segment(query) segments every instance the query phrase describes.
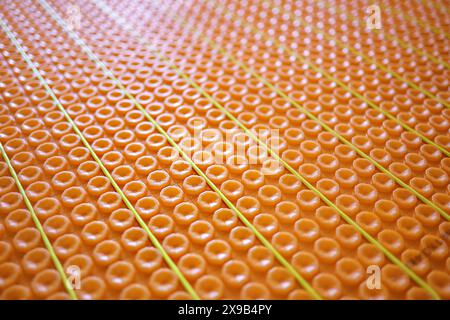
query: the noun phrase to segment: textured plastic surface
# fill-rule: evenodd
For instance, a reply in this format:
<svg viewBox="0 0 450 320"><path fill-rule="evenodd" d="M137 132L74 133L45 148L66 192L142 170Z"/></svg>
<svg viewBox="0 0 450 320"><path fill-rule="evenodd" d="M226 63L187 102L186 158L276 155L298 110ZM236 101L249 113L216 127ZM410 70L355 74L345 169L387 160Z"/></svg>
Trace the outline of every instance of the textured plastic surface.
<svg viewBox="0 0 450 320"><path fill-rule="evenodd" d="M447 9L415 0L411 6L381 0L382 29L366 30L367 4L361 1L157 1L30 1L5 1L1 9L0 142L4 151L0 168L0 295L1 299L362 299L450 299L450 221L450 168L449 17ZM368 282L372 268L380 267L381 286L372 290ZM78 289L68 285L70 267L80 269Z"/></svg>

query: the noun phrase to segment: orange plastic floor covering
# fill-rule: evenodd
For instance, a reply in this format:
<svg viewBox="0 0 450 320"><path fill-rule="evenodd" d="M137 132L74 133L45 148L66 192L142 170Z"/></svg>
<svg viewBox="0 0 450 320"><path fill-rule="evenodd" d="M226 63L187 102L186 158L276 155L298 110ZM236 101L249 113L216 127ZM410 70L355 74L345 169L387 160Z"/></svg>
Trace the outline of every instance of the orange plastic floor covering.
<svg viewBox="0 0 450 320"><path fill-rule="evenodd" d="M369 28L367 20L378 11L367 10L373 1L353 0L247 0L175 1L99 0L1 0L0 5L1 42L0 91L0 299L450 299L450 130L450 6L447 0L376 1L381 24L380 29Z"/></svg>

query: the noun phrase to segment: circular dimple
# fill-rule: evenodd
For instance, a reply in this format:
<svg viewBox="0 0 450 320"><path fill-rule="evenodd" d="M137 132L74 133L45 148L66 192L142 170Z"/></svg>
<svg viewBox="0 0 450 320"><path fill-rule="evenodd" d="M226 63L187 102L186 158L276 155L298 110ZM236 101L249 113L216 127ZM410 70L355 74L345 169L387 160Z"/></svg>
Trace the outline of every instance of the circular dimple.
<svg viewBox="0 0 450 320"><path fill-rule="evenodd" d="M10 212L19 208L22 202L22 196L20 193L16 192L9 192L1 197L0 200L0 212L7 214Z"/></svg>
<svg viewBox="0 0 450 320"><path fill-rule="evenodd" d="M404 240L401 235L397 232L393 230L386 229L381 231L378 235L378 239L381 244L385 246L388 250L395 254L400 254L404 249L405 245Z"/></svg>
<svg viewBox="0 0 450 320"><path fill-rule="evenodd" d="M252 218L257 215L260 211L261 210L261 206L259 202L256 198L249 196L245 196L241 198L237 202L236 206L238 210L248 218Z"/></svg>
<svg viewBox="0 0 450 320"><path fill-rule="evenodd" d="M235 213L230 209L226 208L221 208L214 213L212 221L215 228L217 228L219 231L223 231L228 232L237 225L238 221L238 218L237 218Z"/></svg>
<svg viewBox="0 0 450 320"><path fill-rule="evenodd" d="M250 266L254 271L261 272L265 272L273 266L274 262L274 257L271 251L265 247L261 246L255 246L250 248L247 254L247 260Z"/></svg>
<svg viewBox="0 0 450 320"><path fill-rule="evenodd" d="M162 266L163 260L161 253L155 248L143 247L145 248L140 249L135 256L134 260L134 264L139 271L148 274L150 274Z"/></svg>
<svg viewBox="0 0 450 320"><path fill-rule="evenodd" d="M227 180L222 183L220 190L229 200L234 201L235 201L242 197L244 193L244 187L242 183L236 180Z"/></svg>
<svg viewBox="0 0 450 320"><path fill-rule="evenodd" d="M120 165L113 170L111 174L114 180L120 186L122 186L131 181L134 179L135 175L134 169L131 166L127 165Z"/></svg>
<svg viewBox="0 0 450 320"><path fill-rule="evenodd" d="M217 300L222 298L224 293L224 285L222 281L217 277L210 275L203 275L195 284L195 290L202 299L213 300Z"/></svg>
<svg viewBox="0 0 450 320"><path fill-rule="evenodd" d="M42 169L36 166L29 166L20 170L18 177L21 183L24 187L28 187L31 184L43 179L43 174ZM10 179L12 179L8 177L4 177Z"/></svg>
<svg viewBox="0 0 450 320"><path fill-rule="evenodd" d="M334 299L332 300L339 299L342 295L342 285L338 278L332 274L326 273L321 273L315 276L313 280L312 285L323 298L328 299Z"/></svg>
<svg viewBox="0 0 450 320"><path fill-rule="evenodd" d="M83 180L86 181L92 178L93 177L100 175L100 168L98 164L96 162L92 161L87 161L80 164L77 169L78 176Z"/></svg>
<svg viewBox="0 0 450 320"><path fill-rule="evenodd" d="M214 265L222 265L231 258L231 254L232 254L230 245L226 242L222 240L213 240L208 242L204 250L204 256L208 262Z"/></svg>
<svg viewBox="0 0 450 320"><path fill-rule="evenodd" d="M184 179L190 175L192 174L192 167L187 161L181 160L176 160L171 164L170 168L170 172L171 176L175 179Z"/></svg>
<svg viewBox="0 0 450 320"><path fill-rule="evenodd" d="M420 242L420 246L424 255L425 255L430 259L434 261L441 261L447 258L449 253L448 245L445 242L441 237L429 234L423 237Z"/></svg>
<svg viewBox="0 0 450 320"><path fill-rule="evenodd" d="M122 245L127 251L134 252L140 249L146 245L148 236L147 234L142 228L138 227L131 227L124 232L121 237L121 241Z"/></svg>
<svg viewBox="0 0 450 320"><path fill-rule="evenodd" d="M296 194L300 189L302 185L301 181L296 178L293 174L284 174L278 179L278 183L283 193L290 194Z"/></svg>
<svg viewBox="0 0 450 320"><path fill-rule="evenodd" d="M204 178L196 175L191 175L184 179L183 184L183 188L186 193L190 195L197 195L204 191L206 188L206 182Z"/></svg>
<svg viewBox="0 0 450 320"><path fill-rule="evenodd" d="M324 206L317 208L315 215L317 221L322 228L330 230L336 228L337 226L340 222L340 217L338 213L332 208Z"/></svg>
<svg viewBox="0 0 450 320"><path fill-rule="evenodd" d="M150 220L148 225L153 234L160 239L164 238L166 236L172 232L174 227L174 221L167 215L163 214L159 214L154 216L153 216Z"/></svg>
<svg viewBox="0 0 450 320"><path fill-rule="evenodd" d="M118 261L108 267L105 275L105 279L109 286L114 289L118 290L122 289L128 285L132 282L135 276L136 272L134 267L131 263L124 261Z"/></svg>
<svg viewBox="0 0 450 320"><path fill-rule="evenodd" d="M105 222L99 221L92 221L85 225L81 233L81 237L84 243L91 246L95 245L106 238L107 237L109 232L108 227Z"/></svg>
<svg viewBox="0 0 450 320"><path fill-rule="evenodd" d="M297 204L293 202L287 201L283 201L279 203L278 203L275 208L275 215L281 223L288 224L290 224L297 220L300 215L300 210Z"/></svg>
<svg viewBox="0 0 450 320"><path fill-rule="evenodd" d="M46 249L42 248L36 248L26 253L22 259L22 266L24 271L29 274L34 275L49 267L51 264L51 257L49 253Z"/></svg>
<svg viewBox="0 0 450 320"><path fill-rule="evenodd" d="M5 289L16 283L18 281L21 274L21 269L19 265L12 262L6 262L2 264L0 264L0 289Z"/></svg>
<svg viewBox="0 0 450 320"><path fill-rule="evenodd" d="M205 173L212 182L217 185L221 185L228 177L228 171L226 167L221 165L212 165L207 168Z"/></svg>
<svg viewBox="0 0 450 320"><path fill-rule="evenodd" d="M263 205L268 206L274 206L281 201L282 197L282 193L281 192L276 186L270 185L266 185L259 188L258 193L258 198Z"/></svg>
<svg viewBox="0 0 450 320"><path fill-rule="evenodd" d="M78 254L73 256L68 259L67 260L64 265L64 269L67 271L65 272L70 274L70 270L75 267L79 268L80 273L79 274L81 278L84 278L90 275L94 267L94 264L92 259L89 255L85 254Z"/></svg>
<svg viewBox="0 0 450 320"><path fill-rule="evenodd" d="M299 172L301 176L305 178L308 182L313 184L317 182L321 177L321 170L316 165L308 163L304 163L306 164L302 164L299 168Z"/></svg>
<svg viewBox="0 0 450 320"><path fill-rule="evenodd" d="M295 268L300 274L302 276L306 279L310 279L318 273L320 268L320 264L318 260L312 253L308 252L297 252L291 259L292 264Z"/></svg>
<svg viewBox="0 0 450 320"><path fill-rule="evenodd" d="M404 237L408 240L417 240L422 236L423 232L423 228L420 222L417 220L411 217L402 217L397 220L396 225L397 225L397 229L402 235Z"/></svg>
<svg viewBox="0 0 450 320"><path fill-rule="evenodd" d="M180 187L174 186L165 186L160 192L160 200L162 204L169 207L173 207L182 202L184 194Z"/></svg>
<svg viewBox="0 0 450 320"><path fill-rule="evenodd" d="M124 157L120 152L116 151L109 151L103 155L101 160L102 160L103 165L109 170L113 170L121 165L123 165L125 161Z"/></svg>
<svg viewBox="0 0 450 320"><path fill-rule="evenodd" d="M237 260L229 260L223 267L221 273L222 277L227 285L235 289L240 288L248 282L250 278L250 270L248 266L244 262Z"/></svg>
<svg viewBox="0 0 450 320"><path fill-rule="evenodd" d="M234 249L242 251L246 251L254 244L255 240L255 236L254 234L249 228L241 226L237 226L232 229L229 236L230 242Z"/></svg>
<svg viewBox="0 0 450 320"><path fill-rule="evenodd" d="M129 228L133 225L134 221L134 217L131 211L127 209L116 209L118 210L113 211L109 217L108 219L109 223L110 226L113 231L116 231L121 232Z"/></svg>
<svg viewBox="0 0 450 320"><path fill-rule="evenodd" d="M376 201L378 197L378 193L376 189L371 185L369 184L361 183L356 185L354 189L354 193L357 199L363 204L368 205L372 205Z"/></svg>
<svg viewBox="0 0 450 320"><path fill-rule="evenodd" d="M73 172L67 171L63 171L54 175L52 179L52 184L55 190L61 191L69 188L74 186L76 182L76 176Z"/></svg>
<svg viewBox="0 0 450 320"><path fill-rule="evenodd" d="M399 207L396 202L394 202L390 200L381 199L381 200L376 201L374 210L377 215L382 221L387 222L392 222L396 220L397 220L400 215L400 212Z"/></svg>
<svg viewBox="0 0 450 320"><path fill-rule="evenodd" d="M176 223L182 225L189 225L197 219L199 212L198 208L193 204L189 202L182 202L175 206L175 207L173 211L173 217Z"/></svg>
<svg viewBox="0 0 450 320"><path fill-rule="evenodd" d="M336 273L337 275L343 283L350 286L354 286L360 283L363 279L365 275L365 271L361 264L357 260L350 258L342 258L337 262L336 267Z"/></svg>
<svg viewBox="0 0 450 320"><path fill-rule="evenodd" d="M360 232L357 231L356 228L350 225L346 224L341 224L336 230L336 238L343 247L350 249L354 249L358 247L361 243L363 240Z"/></svg>
<svg viewBox="0 0 450 320"><path fill-rule="evenodd" d="M147 183L150 189L153 190L160 190L165 187L169 185L170 177L168 173L166 171L162 170L156 170L152 172L147 176Z"/></svg>
<svg viewBox="0 0 450 320"><path fill-rule="evenodd" d="M359 246L357 251L357 255L361 263L366 267L371 265L375 265L382 266L385 262L385 257L383 254L375 245L371 244L363 244Z"/></svg>
<svg viewBox="0 0 450 320"><path fill-rule="evenodd" d="M204 191L199 195L197 199L197 203L201 211L208 213L211 213L215 211L221 207L222 201L219 195L216 193L212 191Z"/></svg>
<svg viewBox="0 0 450 320"><path fill-rule="evenodd" d="M171 256L170 257L176 260L188 252L189 248L189 241L187 237L182 234L178 233L174 233L169 235L164 239L162 244L167 253Z"/></svg>
<svg viewBox="0 0 450 320"><path fill-rule="evenodd" d="M278 231L279 227L277 218L272 215L263 213L262 214L258 214L253 220L253 224L263 236L267 237L270 239L274 233Z"/></svg>
<svg viewBox="0 0 450 320"><path fill-rule="evenodd" d="M427 197L431 197L434 192L433 184L426 179L418 177L415 177L410 180L410 184L413 188L424 196Z"/></svg>
<svg viewBox="0 0 450 320"><path fill-rule="evenodd" d="M267 274L266 278L266 282L269 287L275 294L283 296L287 295L291 291L292 291L295 286L295 280L293 276L285 269L281 267L273 267Z"/></svg>
<svg viewBox="0 0 450 320"><path fill-rule="evenodd" d="M313 191L309 190L301 190L297 195L296 199L299 206L301 210L310 211L316 210L320 205L321 202L320 199Z"/></svg>
<svg viewBox="0 0 450 320"><path fill-rule="evenodd" d="M151 172L155 170L157 167L157 160L153 157L149 155L147 156L143 156L136 159L135 164L134 166L137 173L143 175L147 175Z"/></svg>
<svg viewBox="0 0 450 320"><path fill-rule="evenodd" d="M270 298L270 292L267 288L267 287L260 283L255 282L251 282L247 284L242 288L240 298L244 300L266 300Z"/></svg>
<svg viewBox="0 0 450 320"><path fill-rule="evenodd" d="M429 271L431 267L430 261L421 251L414 249L407 249L402 253L401 257L402 261L416 273L420 276L422 276L426 275Z"/></svg>
<svg viewBox="0 0 450 320"><path fill-rule="evenodd" d="M332 173L336 171L337 170L339 166L339 162L337 158L330 154L321 154L317 159L317 164L322 172L328 173Z"/></svg>
<svg viewBox="0 0 450 320"><path fill-rule="evenodd" d="M87 193L83 188L79 187L72 187L67 189L62 193L61 198L62 203L66 206L70 208L72 208L86 201Z"/></svg>
<svg viewBox="0 0 450 320"><path fill-rule="evenodd" d="M436 210L429 206L424 204L419 204L415 209L415 211L414 216L423 224L428 227L433 227L437 225L441 220L441 216L440 215Z"/></svg>
<svg viewBox="0 0 450 320"><path fill-rule="evenodd" d="M195 243L201 245L203 245L212 239L214 235L214 228L209 222L200 220L196 221L190 225L188 232L188 234L191 240Z"/></svg>
<svg viewBox="0 0 450 320"><path fill-rule="evenodd" d="M243 183L245 187L247 187L251 189L257 189L264 185L264 175L260 172L256 170L246 170L242 175L242 183Z"/></svg>
<svg viewBox="0 0 450 320"><path fill-rule="evenodd" d="M90 222L91 222L95 219L97 215L97 211L96 207L92 204L88 203L82 203L73 208L70 215L71 220L74 225L79 226L83 226Z"/></svg>
<svg viewBox="0 0 450 320"><path fill-rule="evenodd" d="M162 268L155 271L151 276L149 282L150 291L160 298L165 298L177 290L178 284L178 278L173 271L166 268Z"/></svg>
<svg viewBox="0 0 450 320"><path fill-rule="evenodd" d="M60 215L56 215L47 219L44 224L43 227L46 234L50 239L55 239L60 236L64 234L69 232L70 226L71 225L70 221L66 216Z"/></svg>
<svg viewBox="0 0 450 320"><path fill-rule="evenodd" d="M60 289L62 283L59 275L57 271L48 269L43 271L42 271L36 275L33 279L31 283L31 288L33 292L38 298L42 299L47 297L56 292Z"/></svg>
<svg viewBox="0 0 450 320"><path fill-rule="evenodd" d="M9 213L6 217L4 221L4 224L6 228L9 232L16 233L21 230L32 225L32 221L31 216L27 210L23 209L18 209Z"/></svg>
<svg viewBox="0 0 450 320"><path fill-rule="evenodd" d="M122 291L119 298L121 300L149 300L150 298L150 293L149 289L145 286L141 284L130 284L122 290Z"/></svg>
<svg viewBox="0 0 450 320"><path fill-rule="evenodd" d="M55 252L59 258L65 260L70 257L79 252L81 248L81 241L79 237L77 235L68 233L70 234L67 234L63 235L56 239L53 245Z"/></svg>
<svg viewBox="0 0 450 320"><path fill-rule="evenodd" d="M118 193L114 192L106 192L98 198L97 202L97 206L101 212L108 213L110 213L120 208L122 204L122 199L120 195Z"/></svg>
<svg viewBox="0 0 450 320"><path fill-rule="evenodd" d="M79 295L80 298L86 300L98 300L103 298L105 294L106 290L106 285L104 281L99 277L93 276L89 276L91 277L84 278L81 280L81 284L80 285L81 289Z"/></svg>
<svg viewBox="0 0 450 320"><path fill-rule="evenodd" d="M323 178L325 179L321 179L317 182L316 187L324 196L330 200L334 200L339 194L340 188L338 183L331 179L327 179Z"/></svg>
<svg viewBox="0 0 450 320"><path fill-rule="evenodd" d="M376 235L381 229L382 227L382 223L379 217L375 214L371 212L365 211L359 213L356 217L356 221L358 224L360 226L367 232L372 235Z"/></svg>
<svg viewBox="0 0 450 320"><path fill-rule="evenodd" d="M295 223L294 228L295 233L300 242L312 242L316 240L320 235L320 228L316 222L310 219L306 218L302 218Z"/></svg>
<svg viewBox="0 0 450 320"><path fill-rule="evenodd" d="M340 257L341 253L341 249L339 244L334 239L323 237L315 241L314 246L314 251L318 258L324 263L330 263L328 264L335 263Z"/></svg>
<svg viewBox="0 0 450 320"><path fill-rule="evenodd" d="M180 258L179 263L178 261L178 266L180 270L186 278L187 280L191 281L195 281L206 273L207 265L205 259L201 255L193 253L188 253Z"/></svg>
<svg viewBox="0 0 450 320"><path fill-rule="evenodd" d="M393 191L396 185L396 184L393 179L390 178L387 174L381 173L376 173L372 178L372 183L379 192L385 193L389 193Z"/></svg>
<svg viewBox="0 0 450 320"><path fill-rule="evenodd" d="M358 178L357 176L352 170L344 168L343 168L336 170L335 177L336 180L342 188L353 188L358 182Z"/></svg>
<svg viewBox="0 0 450 320"><path fill-rule="evenodd" d="M35 202L36 202L42 199L51 195L52 191L51 185L49 183L42 181L38 181L33 183L26 188L26 194L30 201ZM64 193L62 199L64 202Z"/></svg>
<svg viewBox="0 0 450 320"><path fill-rule="evenodd" d="M145 219L149 219L159 213L160 207L160 205L158 199L154 197L143 197L137 201L134 207L142 218Z"/></svg>
<svg viewBox="0 0 450 320"><path fill-rule="evenodd" d="M272 239L272 244L275 248L279 252L284 256L287 257L291 257L297 250L298 246L298 242L294 235L290 233L282 231L275 233Z"/></svg>
<svg viewBox="0 0 450 320"><path fill-rule="evenodd" d="M404 292L409 288L410 284L410 280L407 274L403 272L401 268L395 265L387 264L382 268L381 275L382 282L391 290L395 292Z"/></svg>
<svg viewBox="0 0 450 320"><path fill-rule="evenodd" d="M31 227L27 227L27 228L21 230L14 236L13 240L13 244L16 250L22 253L25 253L37 247L41 242L41 237L39 231L36 229Z"/></svg>
<svg viewBox="0 0 450 320"><path fill-rule="evenodd" d="M360 204L357 198L351 195L343 194L336 198L336 204L338 207L340 209L345 213L353 217L360 211Z"/></svg>
<svg viewBox="0 0 450 320"><path fill-rule="evenodd" d="M417 201L417 199L415 195L410 191L406 189L402 188L398 188L396 189L395 189L392 195L393 200L395 201L400 208L405 209L411 209L416 205Z"/></svg>

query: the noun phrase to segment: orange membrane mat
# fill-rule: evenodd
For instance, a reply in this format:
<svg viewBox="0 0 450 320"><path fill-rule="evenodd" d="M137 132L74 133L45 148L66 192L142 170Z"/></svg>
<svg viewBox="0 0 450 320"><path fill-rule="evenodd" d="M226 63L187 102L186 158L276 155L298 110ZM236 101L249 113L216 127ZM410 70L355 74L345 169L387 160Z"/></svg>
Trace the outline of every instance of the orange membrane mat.
<svg viewBox="0 0 450 320"><path fill-rule="evenodd" d="M379 30L367 25L373 1L353 0L252 0L188 1L87 0L1 0L0 5L0 283L0 299L450 299L450 131L450 6L448 0L377 1L381 22Z"/></svg>

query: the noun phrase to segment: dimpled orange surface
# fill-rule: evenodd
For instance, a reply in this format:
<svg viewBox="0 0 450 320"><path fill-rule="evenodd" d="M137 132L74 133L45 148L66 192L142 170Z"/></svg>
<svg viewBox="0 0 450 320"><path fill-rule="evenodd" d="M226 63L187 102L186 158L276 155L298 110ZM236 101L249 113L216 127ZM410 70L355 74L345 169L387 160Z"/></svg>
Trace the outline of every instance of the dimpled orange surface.
<svg viewBox="0 0 450 320"><path fill-rule="evenodd" d="M446 0L377 1L347 0L254 0L168 1L106 0L1 0L0 5L0 152L0 299L450 299L450 158L450 3Z"/></svg>

